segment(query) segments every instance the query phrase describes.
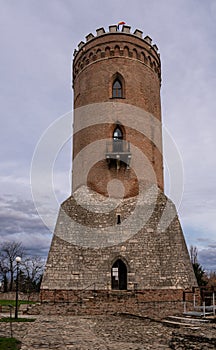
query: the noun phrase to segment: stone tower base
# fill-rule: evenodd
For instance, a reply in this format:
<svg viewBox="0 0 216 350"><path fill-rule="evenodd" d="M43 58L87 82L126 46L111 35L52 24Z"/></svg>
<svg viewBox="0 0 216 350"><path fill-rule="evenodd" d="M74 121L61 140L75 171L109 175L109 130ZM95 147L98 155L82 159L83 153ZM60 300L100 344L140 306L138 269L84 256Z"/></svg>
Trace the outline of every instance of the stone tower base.
<svg viewBox="0 0 216 350"><path fill-rule="evenodd" d="M44 301L76 303L87 299L90 309L94 302L100 301L101 305L108 305L114 311L119 308L125 308L138 311L145 310L147 303L157 305L156 309L171 303L182 310L183 306L183 292L197 286L196 281L181 228L174 205L156 186L147 187L139 196L127 199L110 199L97 194L83 186L62 204L56 226L41 287L41 300Z"/></svg>

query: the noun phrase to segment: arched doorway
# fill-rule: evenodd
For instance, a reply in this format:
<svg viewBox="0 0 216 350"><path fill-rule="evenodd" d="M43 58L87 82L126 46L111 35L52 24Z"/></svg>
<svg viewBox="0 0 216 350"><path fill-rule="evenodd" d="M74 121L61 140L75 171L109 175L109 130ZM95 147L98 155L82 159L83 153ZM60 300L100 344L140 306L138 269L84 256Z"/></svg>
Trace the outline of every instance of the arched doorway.
<svg viewBox="0 0 216 350"><path fill-rule="evenodd" d="M116 260L112 267L111 272L112 289L119 290L127 290L127 267L124 262L121 259L117 259L119 260Z"/></svg>

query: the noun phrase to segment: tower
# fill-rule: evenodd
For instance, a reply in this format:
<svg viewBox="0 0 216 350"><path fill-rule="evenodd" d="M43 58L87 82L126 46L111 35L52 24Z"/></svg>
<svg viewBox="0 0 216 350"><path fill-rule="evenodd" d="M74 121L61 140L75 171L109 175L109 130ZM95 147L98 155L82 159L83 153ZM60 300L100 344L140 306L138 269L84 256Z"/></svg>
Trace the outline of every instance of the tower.
<svg viewBox="0 0 216 350"><path fill-rule="evenodd" d="M121 31L113 24L106 33L103 27L96 30L96 37L91 33L86 36L86 42L80 42L74 53L73 68L74 114L72 194L61 206L49 254L41 288L41 300L70 301L76 300L77 292L96 293L105 299L109 295L126 295L128 299L136 291L141 302L152 301L159 303L163 301L181 303L183 292L197 285L174 204L164 195L160 91L161 79L161 64L157 46L153 45L150 36L143 37L142 31L137 30L132 34L129 26L124 25Z"/></svg>

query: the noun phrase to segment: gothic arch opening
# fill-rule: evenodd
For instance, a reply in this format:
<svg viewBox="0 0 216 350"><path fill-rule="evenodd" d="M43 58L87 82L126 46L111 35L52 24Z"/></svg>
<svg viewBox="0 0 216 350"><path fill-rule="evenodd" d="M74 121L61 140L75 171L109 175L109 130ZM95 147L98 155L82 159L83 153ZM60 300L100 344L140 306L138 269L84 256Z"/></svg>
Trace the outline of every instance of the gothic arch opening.
<svg viewBox="0 0 216 350"><path fill-rule="evenodd" d="M122 96L122 85L120 80L118 79L116 79L113 84L113 94L112 92L113 98L121 98Z"/></svg>
<svg viewBox="0 0 216 350"><path fill-rule="evenodd" d="M124 79L120 73L115 73L112 78L112 98L124 98L125 92L125 86Z"/></svg>
<svg viewBox="0 0 216 350"><path fill-rule="evenodd" d="M111 271L111 279L112 289L117 290L127 290L127 267L125 263L120 258L116 260L112 266Z"/></svg>
<svg viewBox="0 0 216 350"><path fill-rule="evenodd" d="M116 125L116 126L113 133L113 151L116 152L122 152L123 150L123 133L122 128L118 125Z"/></svg>

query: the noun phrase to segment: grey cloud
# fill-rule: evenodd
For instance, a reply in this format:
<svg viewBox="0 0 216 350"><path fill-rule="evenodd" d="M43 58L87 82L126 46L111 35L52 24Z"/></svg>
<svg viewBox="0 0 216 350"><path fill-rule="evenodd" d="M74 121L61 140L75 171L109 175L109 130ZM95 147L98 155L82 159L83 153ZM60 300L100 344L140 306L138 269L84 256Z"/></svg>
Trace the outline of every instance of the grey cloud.
<svg viewBox="0 0 216 350"><path fill-rule="evenodd" d="M215 246L213 248L203 249L201 251L200 250L198 255L200 264L206 269L210 271L215 271L216 261L216 243Z"/></svg>
<svg viewBox="0 0 216 350"><path fill-rule="evenodd" d="M215 255L216 253L216 242L214 243L208 244L208 246L211 250L211 248L214 249L215 249Z"/></svg>
<svg viewBox="0 0 216 350"><path fill-rule="evenodd" d="M23 246L27 249L32 252L46 255L48 251L50 243L51 237L52 236L49 230L45 227L43 223L37 214L36 210L32 201L28 200L23 200L12 199L1 197L0 218L0 240L1 242L14 240L22 242Z"/></svg>
<svg viewBox="0 0 216 350"><path fill-rule="evenodd" d="M30 188L29 177L31 160L37 142L46 128L61 115L71 110L72 102L71 77L71 59L74 47L89 33L102 26L107 30L109 25L123 19L134 29L138 28L144 31L144 35L150 35L159 47L162 60L162 108L163 122L168 128L177 144L182 157L185 175L185 188L180 213L183 225L194 228L193 243L200 237L204 240L215 235L216 229L215 219L216 197L216 187L215 182L216 162L214 155L216 151L215 133L216 125L215 111L216 107L215 93L216 89L215 66L216 48L214 44L216 32L216 8L215 1L181 1L165 0L161 2L157 0L148 1L136 0L123 6L123 2L112 0L105 3L98 0L90 0L89 11L84 11L85 4L66 0L62 2L56 0L40 3L24 0L17 2L2 2L1 6L0 19L3 29L0 34L1 43L0 72L3 89L0 96L1 110L1 152L1 193L12 195L2 202L0 224L2 237L19 237L28 241L29 249L32 241L32 249L40 249L45 252L49 240L50 234L37 216L30 198ZM71 168L71 160L70 156L65 159L61 158L55 170L62 174L55 177L59 202L71 190L65 187L64 171L69 173ZM201 257L212 266L215 261L211 250L210 259L204 250ZM44 210L52 213L52 205Z"/></svg>

